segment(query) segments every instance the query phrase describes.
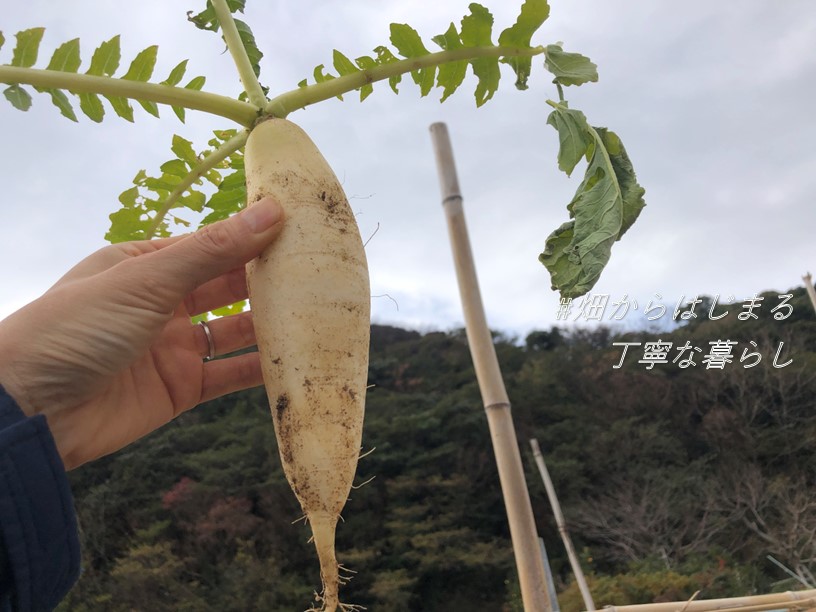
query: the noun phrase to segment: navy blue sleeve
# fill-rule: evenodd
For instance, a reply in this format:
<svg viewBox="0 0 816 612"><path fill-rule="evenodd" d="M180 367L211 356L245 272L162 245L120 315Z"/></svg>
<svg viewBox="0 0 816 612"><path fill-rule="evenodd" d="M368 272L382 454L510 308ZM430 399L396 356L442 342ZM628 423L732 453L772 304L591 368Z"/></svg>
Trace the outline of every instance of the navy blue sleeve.
<svg viewBox="0 0 816 612"><path fill-rule="evenodd" d="M80 556L76 516L66 473L44 416L26 417L13 400L0 386L0 611L31 612L53 610L78 579L80 564Z"/></svg>

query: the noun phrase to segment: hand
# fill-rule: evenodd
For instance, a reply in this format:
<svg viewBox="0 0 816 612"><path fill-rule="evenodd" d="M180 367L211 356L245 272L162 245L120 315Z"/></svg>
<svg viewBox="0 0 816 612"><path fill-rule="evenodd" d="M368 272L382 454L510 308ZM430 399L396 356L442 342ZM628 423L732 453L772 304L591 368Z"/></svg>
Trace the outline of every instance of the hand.
<svg viewBox="0 0 816 612"><path fill-rule="evenodd" d="M190 322L190 317L247 298L244 264L259 254L280 233L283 217L280 205L266 198L227 220L206 227L193 234L167 239L124 243L102 248L77 265L42 296L0 323L0 383L28 416L44 413L67 470L124 447L200 403L239 390L263 384L258 353L252 353L204 362L210 348L203 328ZM221 355L256 344L251 315L247 312L209 322L217 354Z"/></svg>

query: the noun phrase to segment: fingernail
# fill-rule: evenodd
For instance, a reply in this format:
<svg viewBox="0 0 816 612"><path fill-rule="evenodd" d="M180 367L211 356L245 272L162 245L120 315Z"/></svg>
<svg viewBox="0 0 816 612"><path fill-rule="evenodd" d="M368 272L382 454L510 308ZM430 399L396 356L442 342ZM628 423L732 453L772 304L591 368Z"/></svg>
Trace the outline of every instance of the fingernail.
<svg viewBox="0 0 816 612"><path fill-rule="evenodd" d="M283 215L282 207L276 201L269 197L266 197L253 204L252 204L239 215L253 233L260 233L268 229L282 219Z"/></svg>

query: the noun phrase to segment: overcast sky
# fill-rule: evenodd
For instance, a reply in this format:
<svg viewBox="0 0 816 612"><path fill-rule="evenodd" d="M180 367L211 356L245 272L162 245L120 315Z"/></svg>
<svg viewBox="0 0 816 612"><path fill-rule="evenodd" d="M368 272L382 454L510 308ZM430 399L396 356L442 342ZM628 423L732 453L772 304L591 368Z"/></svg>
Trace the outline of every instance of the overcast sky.
<svg viewBox="0 0 816 612"><path fill-rule="evenodd" d="M649 300L665 302L671 312L677 298L699 294L733 296L737 302L758 292L802 286L801 275L816 268L813 232L816 225L816 120L816 5L810 0L686 0L551 0L551 16L533 41L542 44L563 41L567 50L585 53L599 66L600 82L566 90L571 106L583 110L592 124L611 127L622 137L645 189L647 206L636 224L613 249L612 260L593 292L638 300L640 312ZM332 100L289 116L308 131L344 183L366 240L378 229L367 247L373 295L372 305L373 321L429 330L463 325L428 128L436 120L449 124L488 319L492 327L517 335L555 325L559 300L537 258L548 234L568 218L566 207L579 183L583 166L569 179L556 168L557 134L546 124L548 99L557 95L538 60L527 92L514 90L512 74L505 73L497 96L481 109L474 108L472 76L455 96L440 106L438 92L422 100L413 84L405 82L398 97L382 85L362 106L352 94L343 102ZM3 197L0 227L0 318L36 297L78 260L101 246L118 197L139 169L154 171L167 159L174 131L202 147L213 129L230 127L228 121L191 112L184 126L164 107L159 121L137 108L135 124L126 123L109 110L101 126L82 116L78 125L61 117L46 95L35 94L33 109L23 115L1 100ZM126 11L121 2L31 0L3 10L2 29L7 39L0 62L10 62L14 31L45 25L40 66L44 66L56 46L79 35L85 68L95 46L116 34L122 34L123 65L150 44L159 44L158 81L181 59L190 58L188 73L207 76L206 90L236 96L240 89L231 61L215 35L197 30L185 20L185 11L202 9L200 0L141 0ZM466 0L345 0L341 2L249 0L247 18L264 53L262 79L275 93L291 89L319 63L330 64L333 47L354 58L387 41L390 22L409 22L428 40L467 12ZM492 1L498 31L513 23L521 0Z"/></svg>

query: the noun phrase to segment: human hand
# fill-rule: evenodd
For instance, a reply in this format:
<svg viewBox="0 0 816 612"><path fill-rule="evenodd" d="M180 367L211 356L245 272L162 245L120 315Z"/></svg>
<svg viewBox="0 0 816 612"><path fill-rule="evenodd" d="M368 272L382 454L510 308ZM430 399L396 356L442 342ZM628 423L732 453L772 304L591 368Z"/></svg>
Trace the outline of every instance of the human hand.
<svg viewBox="0 0 816 612"><path fill-rule="evenodd" d="M122 243L101 249L78 264L40 298L0 322L0 383L27 415L44 414L67 470L120 449L200 403L232 392L263 384L258 353L251 353L205 362L210 347L203 327L191 324L190 317L247 298L244 264L256 256L280 234L283 216L280 205L267 198L225 221L218 222L189 235L165 239ZM247 312L208 322L219 356L256 344L251 314Z"/></svg>

